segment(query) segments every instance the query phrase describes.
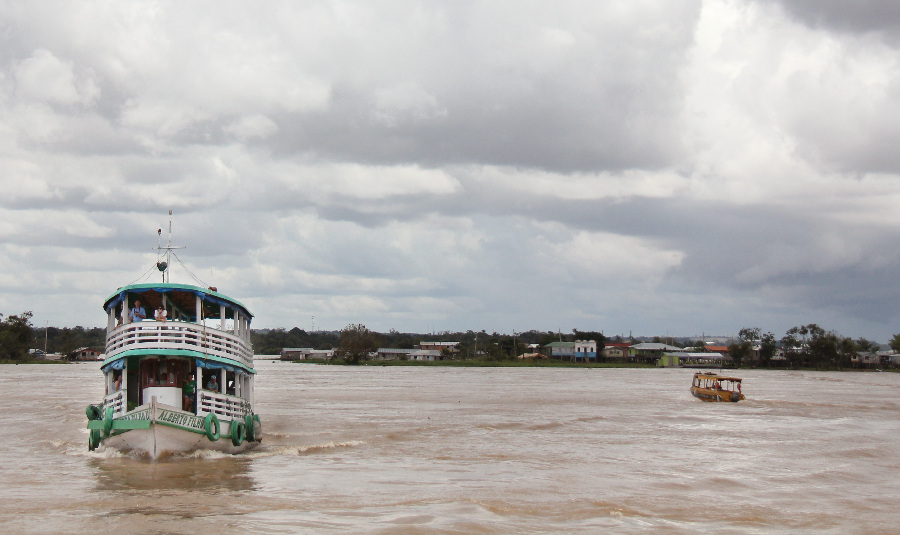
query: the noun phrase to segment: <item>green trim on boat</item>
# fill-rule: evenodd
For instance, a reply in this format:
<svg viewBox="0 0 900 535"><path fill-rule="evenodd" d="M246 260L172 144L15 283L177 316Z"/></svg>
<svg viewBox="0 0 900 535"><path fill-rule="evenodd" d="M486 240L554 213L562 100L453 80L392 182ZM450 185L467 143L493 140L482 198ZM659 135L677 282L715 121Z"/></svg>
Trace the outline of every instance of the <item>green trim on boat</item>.
<svg viewBox="0 0 900 535"><path fill-rule="evenodd" d="M204 360L216 362L240 368L251 373L256 374L255 368L250 368L234 360L222 357L206 354L195 350L177 349L131 349L107 358L100 365L101 368L120 359L128 357L174 356L178 357L197 358Z"/></svg>
<svg viewBox="0 0 900 535"><path fill-rule="evenodd" d="M111 430L150 429L152 421L148 420L113 420L112 423ZM93 420L88 422L87 429L94 430L103 430L105 425L105 420Z"/></svg>
<svg viewBox="0 0 900 535"><path fill-rule="evenodd" d="M123 421L114 421L113 426L114 430L120 429L124 429L128 430L133 429L149 429L151 426L151 421L147 420L127 420Z"/></svg>

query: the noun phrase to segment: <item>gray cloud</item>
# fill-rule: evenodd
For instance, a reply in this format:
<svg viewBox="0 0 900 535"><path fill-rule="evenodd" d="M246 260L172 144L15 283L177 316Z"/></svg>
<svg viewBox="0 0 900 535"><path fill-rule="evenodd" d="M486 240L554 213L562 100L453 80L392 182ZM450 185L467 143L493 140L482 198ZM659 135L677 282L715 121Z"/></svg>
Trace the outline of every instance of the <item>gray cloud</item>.
<svg viewBox="0 0 900 535"><path fill-rule="evenodd" d="M900 7L897 3L890 0L867 0L849 3L838 0L767 0L781 5L793 16L804 23L810 26L857 33L874 32L883 32L891 36L895 41L900 35Z"/></svg>
<svg viewBox="0 0 900 535"><path fill-rule="evenodd" d="M153 269L158 228L166 229L168 209L175 211L175 243L188 247L178 255L198 278L234 295L255 310L257 327L304 325L313 314L321 327L337 329L357 321L379 330L484 329L488 331L598 329L608 333L663 334L731 333L750 325L777 332L810 321L849 335L885 340L893 333L897 226L897 117L900 100L892 7L870 2L845 15L843 4L760 1L754 9L716 0L634 4L453 2L386 6L338 0L306 4L274 3L251 10L240 4L141 4L136 6L57 3L0 6L0 182L0 314L32 309L37 320L61 325L100 324L99 302L116 288Z"/></svg>

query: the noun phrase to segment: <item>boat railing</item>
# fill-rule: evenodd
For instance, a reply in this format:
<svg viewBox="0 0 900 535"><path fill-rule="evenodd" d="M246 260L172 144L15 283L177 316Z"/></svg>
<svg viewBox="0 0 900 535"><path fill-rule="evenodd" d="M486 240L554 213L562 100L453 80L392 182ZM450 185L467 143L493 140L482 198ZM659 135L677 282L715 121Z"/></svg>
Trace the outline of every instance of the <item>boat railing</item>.
<svg viewBox="0 0 900 535"><path fill-rule="evenodd" d="M118 416L125 413L127 408L125 390L120 390L112 394L105 396L102 407L102 414L105 414L107 407L113 406L114 410L114 416Z"/></svg>
<svg viewBox="0 0 900 535"><path fill-rule="evenodd" d="M239 397L201 389L198 393L198 415L203 416L209 413L214 413L219 417L223 417L229 420L233 420L242 418L247 414L251 412L250 402Z"/></svg>
<svg viewBox="0 0 900 535"><path fill-rule="evenodd" d="M252 368L252 349L248 342L240 337L228 332L192 323L172 321L168 322L146 321L138 321L116 327L107 337L106 352L107 358L130 349L182 349L198 351L210 355L230 359Z"/></svg>

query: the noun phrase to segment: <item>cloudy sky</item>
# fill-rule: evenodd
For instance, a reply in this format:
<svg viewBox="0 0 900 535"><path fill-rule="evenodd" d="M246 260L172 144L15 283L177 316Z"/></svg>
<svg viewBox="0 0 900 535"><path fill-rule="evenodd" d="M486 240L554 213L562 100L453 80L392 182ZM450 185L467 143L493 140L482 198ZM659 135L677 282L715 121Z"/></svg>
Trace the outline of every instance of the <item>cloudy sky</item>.
<svg viewBox="0 0 900 535"><path fill-rule="evenodd" d="M601 330L608 335L722 335L757 326L780 337L792 326L814 323L840 334L885 342L900 329L900 5L894 0L834 0L424 1L313 0L277 2L0 2L0 314L33 311L35 326L105 326L102 301L121 285L155 279L157 229L166 228L171 208L178 256L198 280L244 302L256 316L253 327L338 329L355 322L383 332ZM171 280L195 283L178 265Z"/></svg>

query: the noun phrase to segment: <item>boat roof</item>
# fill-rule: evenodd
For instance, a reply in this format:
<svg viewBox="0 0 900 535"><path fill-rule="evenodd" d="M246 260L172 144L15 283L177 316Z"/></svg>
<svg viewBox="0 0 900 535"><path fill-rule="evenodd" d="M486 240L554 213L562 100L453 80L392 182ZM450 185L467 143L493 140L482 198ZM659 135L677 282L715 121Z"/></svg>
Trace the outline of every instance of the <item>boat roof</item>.
<svg viewBox="0 0 900 535"><path fill-rule="evenodd" d="M125 294L130 293L140 293L150 291L154 291L158 293L167 293L179 291L192 293L201 297L201 299L233 307L238 309L249 317L253 318L253 314L242 303L211 288L203 288L191 285L176 283L142 283L138 284L133 284L118 288L115 293L109 296L104 302L103 309L107 310L112 306L118 304L123 299Z"/></svg>
<svg viewBox="0 0 900 535"><path fill-rule="evenodd" d="M693 375L696 377L713 379L718 380L726 380L730 381L741 382L742 380L741 378L719 375L715 373L711 372L698 372Z"/></svg>

